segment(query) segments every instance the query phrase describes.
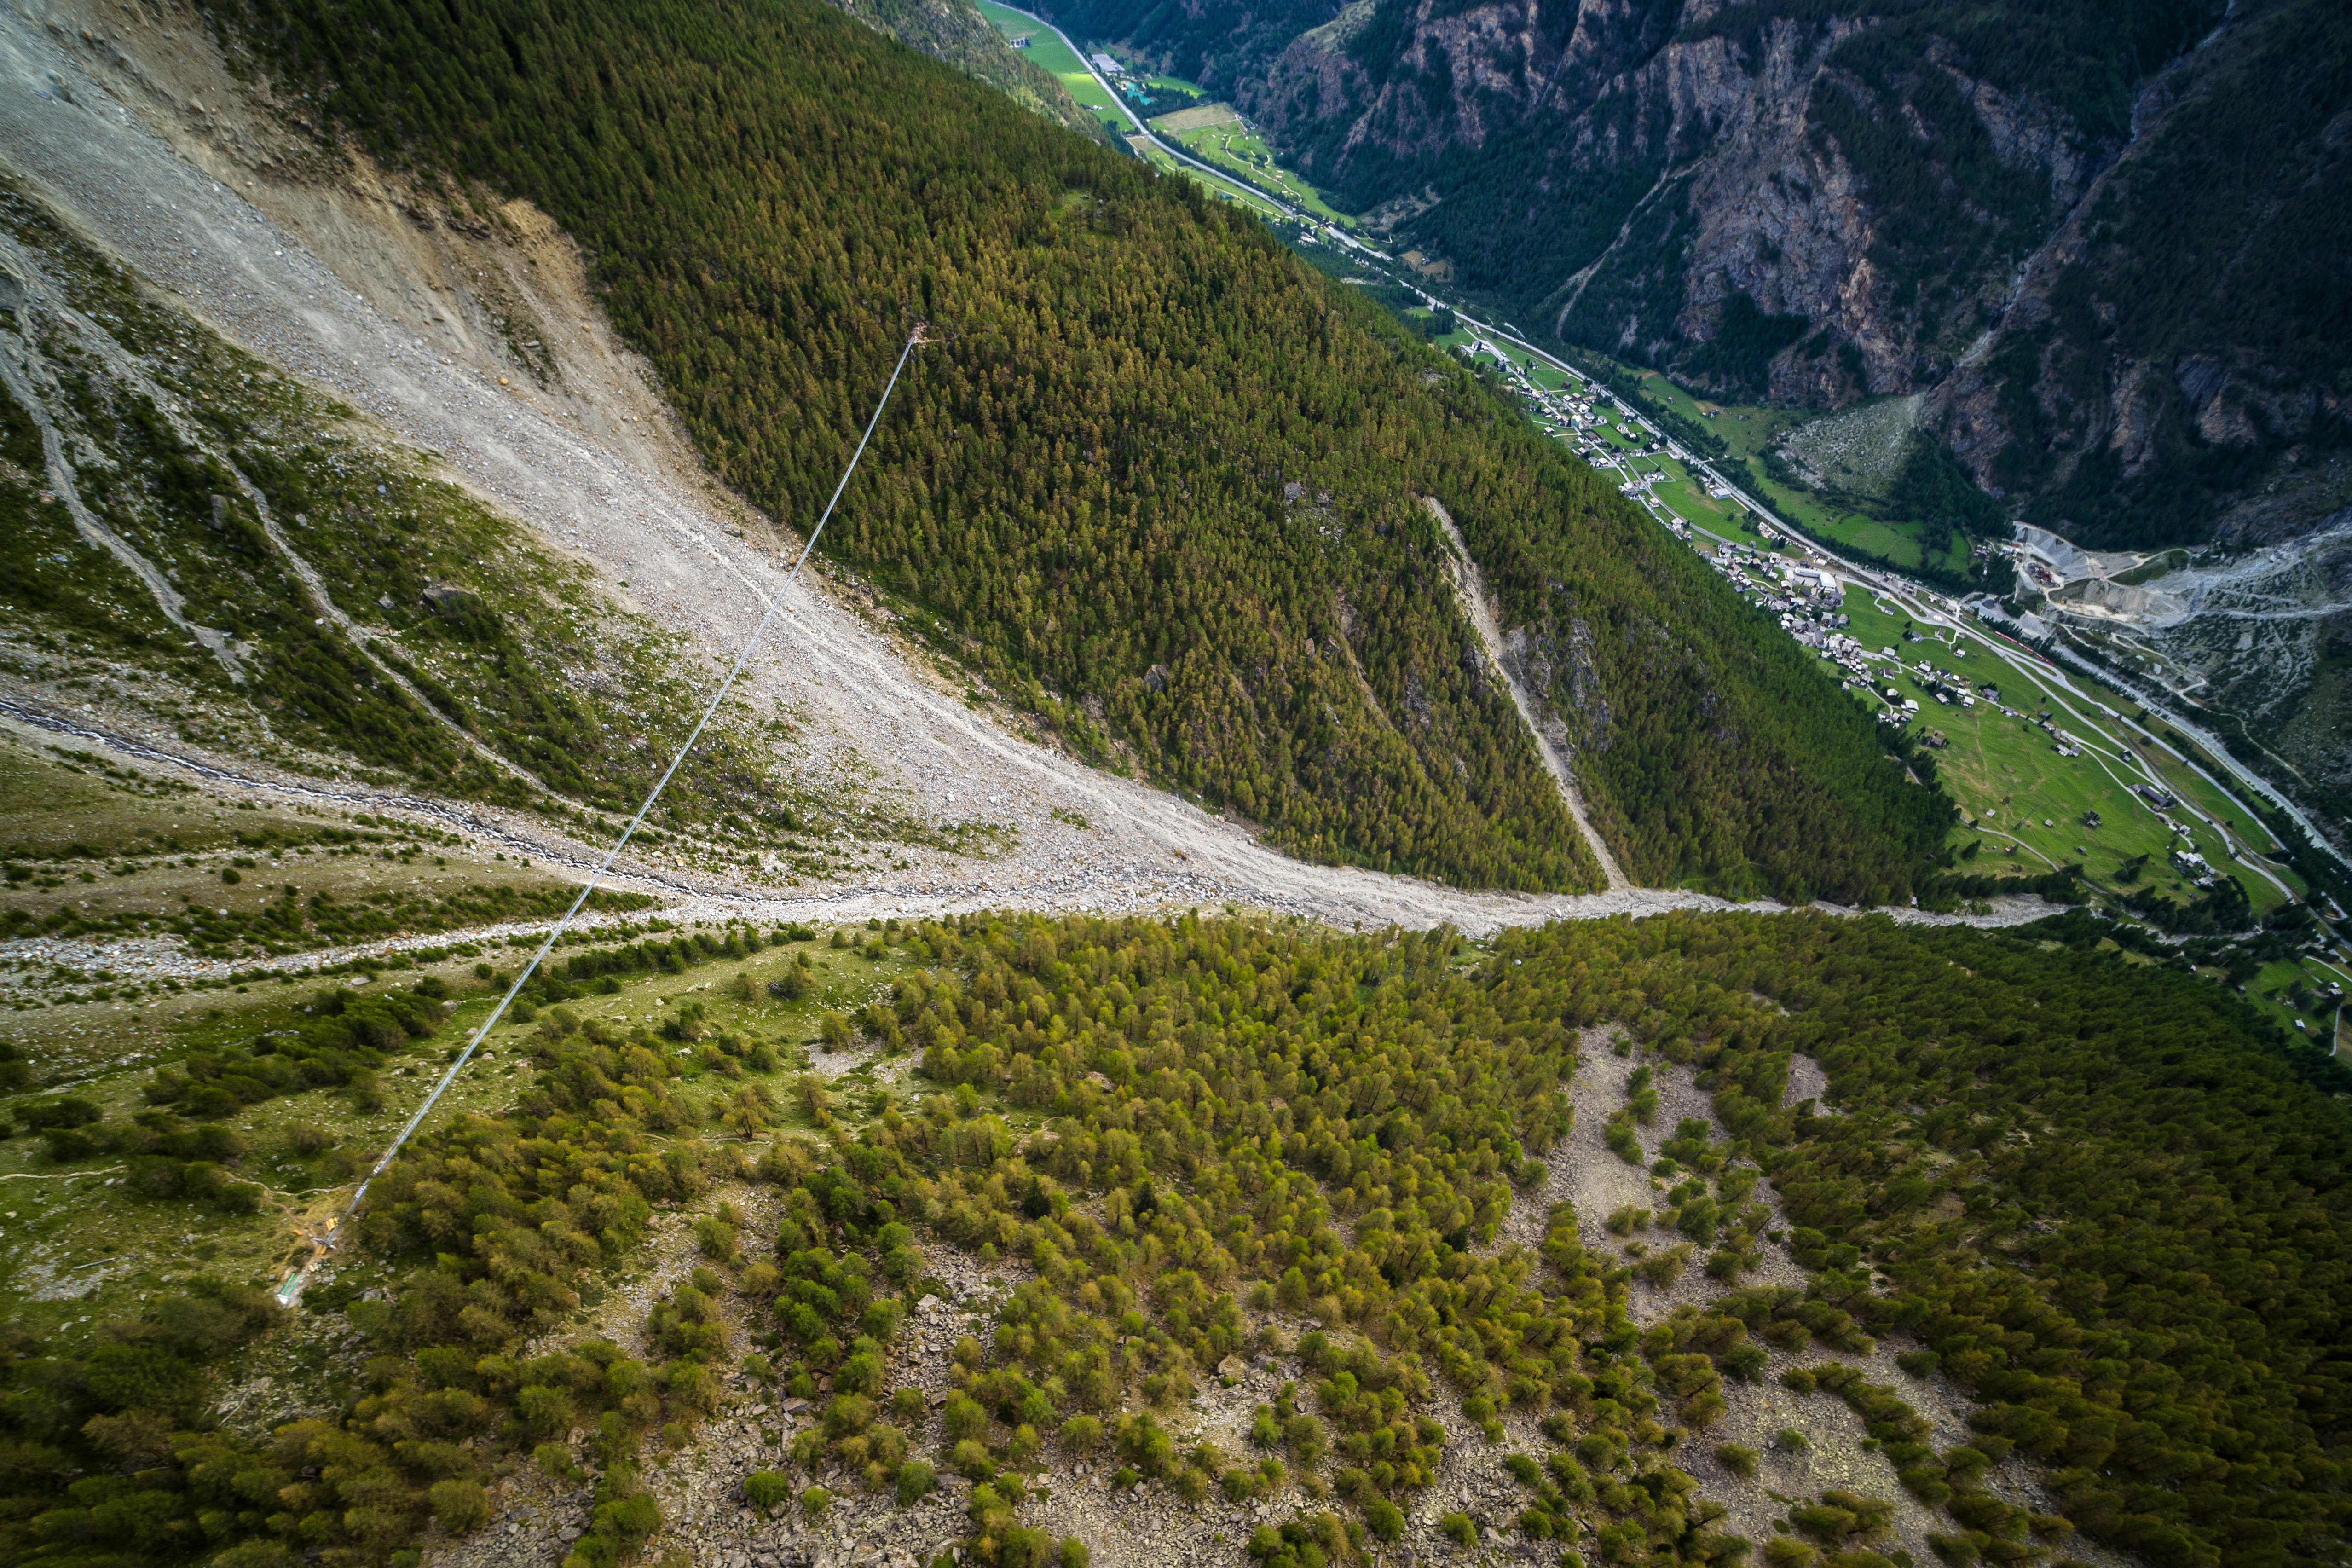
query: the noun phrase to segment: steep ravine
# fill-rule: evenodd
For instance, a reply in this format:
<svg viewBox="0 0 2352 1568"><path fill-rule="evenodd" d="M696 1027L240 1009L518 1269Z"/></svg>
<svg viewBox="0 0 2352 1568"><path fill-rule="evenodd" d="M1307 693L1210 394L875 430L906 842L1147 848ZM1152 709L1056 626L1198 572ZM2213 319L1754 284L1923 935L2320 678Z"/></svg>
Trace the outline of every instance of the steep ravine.
<svg viewBox="0 0 2352 1568"><path fill-rule="evenodd" d="M1487 659L1504 681L1517 711L1587 844L1604 871L1608 891L1618 892L1632 886L1606 844L1593 826L1564 757L1538 721L1533 701L1506 658L1504 641L1478 568L1450 514L1434 497L1423 500L1443 531L1451 550L1455 588L1465 613L1479 634Z"/></svg>

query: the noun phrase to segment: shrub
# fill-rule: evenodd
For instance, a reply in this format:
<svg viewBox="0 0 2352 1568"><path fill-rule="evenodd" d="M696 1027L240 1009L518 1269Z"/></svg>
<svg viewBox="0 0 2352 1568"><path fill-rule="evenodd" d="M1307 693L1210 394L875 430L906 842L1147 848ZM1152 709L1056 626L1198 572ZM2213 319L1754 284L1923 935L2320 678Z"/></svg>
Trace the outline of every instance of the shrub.
<svg viewBox="0 0 2352 1568"><path fill-rule="evenodd" d="M1752 1447L1735 1443L1723 1443L1715 1449L1716 1458L1733 1474L1744 1479L1753 1478L1758 1466L1759 1455Z"/></svg>
<svg viewBox="0 0 2352 1568"><path fill-rule="evenodd" d="M928 1462L919 1459L910 1459L900 1465L897 1478L897 1500L901 1507L908 1506L936 1489L935 1470Z"/></svg>
<svg viewBox="0 0 2352 1568"><path fill-rule="evenodd" d="M444 1530L453 1535L468 1533L487 1522L490 1509L486 1490L478 1482L467 1479L451 1478L435 1482L426 1494L433 1516Z"/></svg>
<svg viewBox="0 0 2352 1568"><path fill-rule="evenodd" d="M721 1218L712 1215L703 1215L697 1218L694 1227L700 1251L705 1256L722 1263L732 1260L737 1255L737 1228Z"/></svg>
<svg viewBox="0 0 2352 1568"><path fill-rule="evenodd" d="M968 1394L957 1391L950 1394L942 1409L942 1423L947 1435L953 1439L973 1438L984 1436L989 1420L986 1411Z"/></svg>
<svg viewBox="0 0 2352 1568"><path fill-rule="evenodd" d="M791 1480L780 1471L763 1469L752 1472L746 1476L742 1484L746 1500L753 1508L764 1512L787 1500L793 1493Z"/></svg>
<svg viewBox="0 0 2352 1568"><path fill-rule="evenodd" d="M824 1079L813 1073L803 1073L795 1080L794 1092L803 1112L815 1126L824 1127L831 1125L832 1094Z"/></svg>

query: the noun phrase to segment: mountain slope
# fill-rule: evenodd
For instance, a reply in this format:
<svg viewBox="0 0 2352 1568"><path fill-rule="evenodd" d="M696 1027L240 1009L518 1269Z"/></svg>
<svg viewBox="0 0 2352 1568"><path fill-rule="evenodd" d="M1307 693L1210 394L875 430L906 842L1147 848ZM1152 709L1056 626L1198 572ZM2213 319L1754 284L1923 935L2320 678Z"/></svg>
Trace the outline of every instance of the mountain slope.
<svg viewBox="0 0 2352 1568"><path fill-rule="evenodd" d="M1006 39L968 0L835 0L842 10L916 49L954 66L1060 124L1101 141L1108 136L1100 121L1077 104L1059 80L1010 47Z"/></svg>
<svg viewBox="0 0 2352 1568"><path fill-rule="evenodd" d="M1778 710L1838 763L1791 752L1766 726L1741 727L1723 764L1759 782L1748 798L1684 805L1677 762L1656 761L1647 795L1620 788L1611 805L1633 823L1708 823L1735 852L1669 864L1670 877L1748 879L1783 788L1841 826L1810 847L1806 888L1847 897L1896 897L1940 838L1948 807L1878 762L1876 737L1825 687L1757 681L1751 661L1797 661L1587 471L1536 441L1490 393L1322 283L1252 225L809 6L786 2L683 16L662 5L617 5L556 23L520 6L480 6L452 22L377 6L258 10L256 36L301 81L333 59L331 107L383 148L529 193L588 247L617 323L646 349L716 469L775 516L812 515L907 327L927 318L942 342L921 355L872 456L874 499L840 520L829 547L1085 749L1234 806L1298 853L1510 887L1578 885L1593 873L1499 684L1486 679L1444 576L1442 545L1415 493L1444 499L1471 537L1558 541L1552 592L1683 640L1665 654L1609 648L1601 691L1637 753L1686 706Z"/></svg>
<svg viewBox="0 0 2352 1568"><path fill-rule="evenodd" d="M1937 390L1927 423L2009 512L2108 548L2303 531L2349 500L2345 378L2352 370L2352 310L2338 275L2352 155L2352 19L2323 0L2043 6L1778 0L1727 5L1597 0L1554 8L1510 0L1435 8L1393 0L1306 9L1279 45L1244 5L1145 6L1129 0L1087 0L1066 13L1100 37L1124 38L1212 74L1300 168L1531 330L1664 366L1720 395L1837 406L1868 395ZM1254 44L1240 56L1214 42L1235 28Z"/></svg>
<svg viewBox="0 0 2352 1568"><path fill-rule="evenodd" d="M0 316L0 504L11 521L0 547L0 606L6 608L6 668L47 700L115 702L168 735L268 765L534 809L585 826L596 813L630 811L686 729L685 645L613 599L589 574L478 501L440 463L384 439L380 427L226 342L76 237L16 182L0 177L0 271L12 300ZM730 712L707 750L682 769L664 820L687 822L744 811L773 831L793 825L796 792L776 770L756 720Z"/></svg>

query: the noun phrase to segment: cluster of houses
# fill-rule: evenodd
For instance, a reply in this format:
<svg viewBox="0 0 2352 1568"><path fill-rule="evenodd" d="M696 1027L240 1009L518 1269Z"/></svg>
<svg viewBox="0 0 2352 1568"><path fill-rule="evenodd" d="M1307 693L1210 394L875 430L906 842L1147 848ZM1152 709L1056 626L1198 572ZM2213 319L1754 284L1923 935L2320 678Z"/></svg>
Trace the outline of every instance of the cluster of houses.
<svg viewBox="0 0 2352 1568"><path fill-rule="evenodd" d="M1960 706L1972 709L1977 705L1977 695L1963 684L1951 679L1923 658L1912 666L1912 673L1917 684L1941 704Z"/></svg>
<svg viewBox="0 0 2352 1568"><path fill-rule="evenodd" d="M1920 718L1922 701L1880 681L1873 664L1906 677L1940 705L1975 709L1980 699L2009 719L2035 723L2050 736L2060 757L2080 757L2086 744L2043 712L2032 716L2001 703L2000 689L1991 680L1974 686L1920 658L1906 668L1894 646L1872 652L1846 631L1852 618L1841 612L1846 586L1818 555L1796 562L1742 543L1726 542L1701 556L1759 607L1775 611L1784 630L1844 672L1842 689L1864 691L1884 703L1874 715L1880 722L1903 727ZM1694 529L1662 505L1652 488L1672 476L1660 472L1634 474L1622 460L1626 456L1664 454L1690 467L1690 460L1675 443L1638 427L1633 411L1594 383L1574 378L1558 393L1541 388L1508 353L1480 338L1465 353L1492 354L1542 430L1574 442L1579 455L1620 469L1622 493L1643 505L1679 538L1693 542ZM2195 849L2188 832L2168 815L2162 819L2181 841L2170 855L2173 865L2200 889L2214 887L2219 876ZM2170 813L2175 799L2154 784L2133 786L2160 814ZM1720 480L1692 467L1711 498L1723 499L1733 493ZM1768 542L1777 542L1778 531L1759 519L1753 525ZM1924 744L1942 746L1946 737L1929 729L1920 732ZM1630 451L1607 438L1612 433L1635 444ZM2097 812L2084 813L2085 826L2099 826ZM1955 645L1953 658L1965 658L1965 650ZM1881 604L1877 608L1893 615L1895 606ZM1914 630L1906 640L1925 640Z"/></svg>
<svg viewBox="0 0 2352 1568"><path fill-rule="evenodd" d="M2082 741L2046 717L2039 721L2039 727L2054 739L2056 753L2062 757L2073 757L2082 754L2084 744Z"/></svg>
<svg viewBox="0 0 2352 1568"><path fill-rule="evenodd" d="M1572 440L1580 456L1617 468L1624 477L1619 490L1657 516L1677 537L1690 542L1694 531L1651 493L1654 486L1672 476L1663 472L1632 473L1620 460L1627 455L1664 455L1687 465L1690 460L1675 442L1652 433L1646 440L1632 409L1592 383L1573 377L1557 393L1539 386L1510 354L1483 338L1475 338L1461 351L1468 357L1491 355L1542 430ZM1842 688L1882 694L1867 663L1874 658L1902 670L1901 659L1893 647L1874 655L1842 630L1852 623L1842 611L1845 585L1818 555L1796 563L1731 542L1705 558L1757 607L1775 612L1785 631L1845 671ZM1939 704L1974 709L1979 692L1921 658L1906 673ZM1880 722L1907 724L1919 714L1921 702L1885 687ZM2081 755L2083 742L2043 717L2041 721L2063 758ZM1998 689L1987 682L1980 693L2007 717L2023 720L2025 715L2000 704ZM1727 486L1708 474L1706 492L1718 500L1732 494ZM1767 543L1777 543L1780 531L1759 518L1753 525ZM1612 426L1616 435L1637 444L1629 452L1606 438Z"/></svg>

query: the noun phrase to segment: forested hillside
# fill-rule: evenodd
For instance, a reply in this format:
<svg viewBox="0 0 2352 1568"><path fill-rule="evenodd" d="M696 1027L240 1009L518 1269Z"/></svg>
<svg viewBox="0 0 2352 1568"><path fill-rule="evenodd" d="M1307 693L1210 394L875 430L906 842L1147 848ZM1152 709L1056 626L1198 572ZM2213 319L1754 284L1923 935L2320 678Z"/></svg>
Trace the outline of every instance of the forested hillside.
<svg viewBox="0 0 2352 1568"><path fill-rule="evenodd" d="M1514 1445L1496 1499L1444 1532L1518 1560L1876 1568L1897 1499L1840 1485L1814 1499L1769 1493L1752 1449L1717 1439L1732 1411L1761 1401L1819 1432L1866 1428L1870 1471L1935 1522L1924 1538L1946 1564L2048 1563L2076 1534L2164 1568L2333 1563L2346 1530L2346 1076L2315 1055L2293 1056L2220 986L2104 953L2085 916L1982 935L1796 915L1589 922L1509 933L1481 952L1447 931L1346 936L1224 921L970 917L870 934L862 957L898 977L857 1021L880 1052L919 1053L920 1098L843 1097L804 1076L791 1112L766 1088L800 1028L751 998L807 993L812 965L742 932L583 953L532 987L550 1010L511 1045L530 1064L505 1106L437 1127L379 1184L339 1267L392 1289L317 1290L302 1310L363 1335L372 1359L344 1408L249 1438L207 1426L205 1367L280 1321L267 1294L207 1280L91 1333L0 1341L0 1553L37 1563L382 1564L427 1528L473 1532L525 1464L593 1509L567 1561L583 1568L690 1548L711 1521L667 1518L646 1475L666 1451L727 1464L698 1426L791 1395L813 1406L759 1469L733 1460L726 1514L824 1514L838 1488L882 1522L958 1476L966 1560L1007 1568L1086 1561L1024 1519L1041 1490L1143 1487L1145 1500L1280 1499L1246 1546L1268 1568L1387 1551L1446 1468ZM1549 1184L1580 1085L1613 1038L1639 1058L1610 1147L1655 1173L1656 1209L1614 1215L1598 1245ZM972 1255L1027 1266L953 1352L940 1400L912 1381L911 1310ZM685 1205L704 1266L593 1334L574 1310ZM397 1051L439 1015L408 998L326 994L298 1036L306 1049ZM1238 1451L1174 1440L1203 1385L1237 1365L1287 1379ZM56 1162L159 1142L236 1159L234 1133L150 1112L133 1125L52 1114ZM660 1020L605 1012L604 981L688 963L739 975ZM1659 1080L1688 1072L1714 1112L1652 1129ZM1947 1440L1907 1402L1943 1381L1960 1391L1966 1439ZM1794 1052L1827 1070L1827 1100L1786 1104ZM1703 1247L1707 1289L1672 1306L1662 1292ZM1766 1504L1755 1540L1721 1522L1738 1493ZM780 1188L755 1229L734 1200L754 1178ZM1801 1269L1801 1285L1754 1280L1768 1253ZM219 1081L243 1085L257 1058L228 1052ZM1902 1383L1865 1379L1886 1339ZM2054 1509L2019 1506L2030 1468Z"/></svg>
<svg viewBox="0 0 2352 1568"><path fill-rule="evenodd" d="M1298 854L1506 887L1588 887L1595 873L1451 595L1420 493L1445 500L1477 546L1537 562L1512 611L1587 626L1588 781L1653 876L1768 884L1847 898L1899 898L1942 837L1949 807L1882 760L1874 729L1608 489L1527 436L1500 399L1302 268L1252 223L800 0L696 8L647 0L553 12L517 0L434 9L257 0L245 36L381 153L488 181L544 205L592 251L613 317L652 357L712 466L756 502L793 522L813 516L911 323L934 328L828 546L1085 752L1239 810ZM1702 755L1675 738L1721 712Z"/></svg>

